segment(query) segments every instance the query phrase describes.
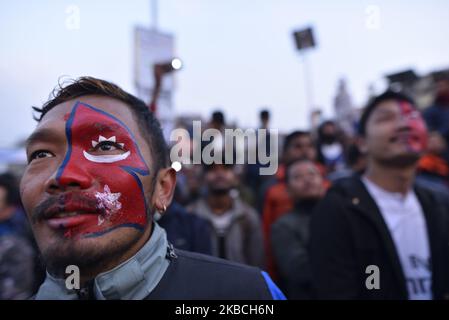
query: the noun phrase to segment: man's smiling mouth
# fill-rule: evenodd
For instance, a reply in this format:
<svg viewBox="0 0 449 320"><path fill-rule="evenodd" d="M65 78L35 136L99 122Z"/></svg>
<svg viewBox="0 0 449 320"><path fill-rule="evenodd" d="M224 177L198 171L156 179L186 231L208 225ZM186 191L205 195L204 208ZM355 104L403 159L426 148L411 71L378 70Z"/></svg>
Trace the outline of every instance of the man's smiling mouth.
<svg viewBox="0 0 449 320"><path fill-rule="evenodd" d="M104 185L102 193L101 191L78 193L66 193L48 200L43 209L37 216L35 221L43 221L54 229L63 229L77 227L83 225L87 227L101 226L105 222L111 220L116 213L120 211L122 205L119 200L121 193L112 193L108 185Z"/></svg>
<svg viewBox="0 0 449 320"><path fill-rule="evenodd" d="M400 142L419 141L420 139L419 135L412 133L403 133L395 135L388 140L393 143Z"/></svg>
<svg viewBox="0 0 449 320"><path fill-rule="evenodd" d="M84 224L93 225L97 224L98 219L99 215L98 213L78 212L62 212L52 217L45 220L50 227L54 229L63 229L76 227Z"/></svg>
<svg viewBox="0 0 449 320"><path fill-rule="evenodd" d="M55 215L54 218L58 218L71 217L81 214L79 213L74 211L72 212L62 212Z"/></svg>
<svg viewBox="0 0 449 320"><path fill-rule="evenodd" d="M47 200L42 209L33 220L35 222L46 222L51 228L67 228L86 223L97 223L99 216L105 215L106 209L99 206L99 200L91 193L65 193Z"/></svg>

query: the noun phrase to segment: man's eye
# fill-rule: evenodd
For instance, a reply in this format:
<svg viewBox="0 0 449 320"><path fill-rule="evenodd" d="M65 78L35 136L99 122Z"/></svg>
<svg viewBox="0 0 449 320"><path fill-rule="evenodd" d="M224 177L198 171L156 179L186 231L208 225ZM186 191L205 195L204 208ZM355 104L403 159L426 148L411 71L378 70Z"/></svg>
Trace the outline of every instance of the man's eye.
<svg viewBox="0 0 449 320"><path fill-rule="evenodd" d="M384 114L379 114L377 117L377 121L387 121L394 120L396 117L396 115L392 113L382 113Z"/></svg>
<svg viewBox="0 0 449 320"><path fill-rule="evenodd" d="M94 151L109 151L124 150L117 143L109 141L104 141L100 142L95 146Z"/></svg>
<svg viewBox="0 0 449 320"><path fill-rule="evenodd" d="M29 163L34 160L43 158L52 157L53 155L50 151L44 150L37 150L30 155L29 159Z"/></svg>

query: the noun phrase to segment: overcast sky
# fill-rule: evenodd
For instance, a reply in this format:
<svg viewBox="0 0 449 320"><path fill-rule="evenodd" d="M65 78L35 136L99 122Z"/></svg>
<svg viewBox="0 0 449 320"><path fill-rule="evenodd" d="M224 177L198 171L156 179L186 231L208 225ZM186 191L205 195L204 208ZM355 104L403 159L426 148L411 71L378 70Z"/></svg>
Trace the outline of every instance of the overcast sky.
<svg viewBox="0 0 449 320"><path fill-rule="evenodd" d="M262 106L272 106L273 126L283 131L306 127L303 65L295 49L291 34L292 30L309 25L314 25L318 47L307 56L313 81L314 103L323 108L327 117L332 116L332 105L338 79L343 76L347 78L350 92L357 106L365 102L369 84L373 83L379 91L383 86L382 78L384 74L411 67L421 74L449 66L449 2L444 0L421 1L363 0L329 1L321 0L248 0L164 0L159 2L159 26L162 31L173 33L176 37L176 53L184 60L185 68L177 74L177 89L175 93L175 113L197 113L207 116L218 106L225 111L229 120L243 127L257 125L257 114ZM133 80L133 29L135 25L151 26L150 0L119 1L115 0L30 1L18 0L3 3L0 12L0 85L1 108L0 127L0 147L8 147L27 136L35 126L29 106L42 104L61 76L77 77L83 75L90 75L111 80L134 93ZM67 28L68 10L70 5L77 6L80 14L80 29Z"/></svg>

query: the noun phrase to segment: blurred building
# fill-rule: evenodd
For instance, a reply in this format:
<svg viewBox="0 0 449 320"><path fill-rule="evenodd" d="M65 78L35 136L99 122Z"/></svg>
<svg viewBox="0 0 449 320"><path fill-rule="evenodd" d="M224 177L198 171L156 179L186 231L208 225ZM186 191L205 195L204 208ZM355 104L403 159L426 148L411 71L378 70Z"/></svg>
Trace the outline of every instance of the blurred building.
<svg viewBox="0 0 449 320"><path fill-rule="evenodd" d="M339 126L344 132L348 136L352 136L355 134L356 122L356 113L353 105L352 100L347 88L347 84L345 79L340 79L339 81L337 93L334 100L334 104L335 118Z"/></svg>
<svg viewBox="0 0 449 320"><path fill-rule="evenodd" d="M152 97L155 91L155 65L160 64L164 64L172 60L175 56L175 37L171 34L162 32L154 28L151 29L138 26L134 30L134 81L137 91L138 97L149 104ZM157 101L157 114L162 126L167 141L174 126L173 97L173 93L175 86L174 73L168 73L163 76L160 90Z"/></svg>
<svg viewBox="0 0 449 320"><path fill-rule="evenodd" d="M402 92L409 95L416 101L417 105L420 109L424 109L432 104L435 97L436 80L438 79L438 75L443 74L449 74L449 69L436 70L424 75L417 75L414 70L410 69L399 72L388 74L386 77L389 89Z"/></svg>

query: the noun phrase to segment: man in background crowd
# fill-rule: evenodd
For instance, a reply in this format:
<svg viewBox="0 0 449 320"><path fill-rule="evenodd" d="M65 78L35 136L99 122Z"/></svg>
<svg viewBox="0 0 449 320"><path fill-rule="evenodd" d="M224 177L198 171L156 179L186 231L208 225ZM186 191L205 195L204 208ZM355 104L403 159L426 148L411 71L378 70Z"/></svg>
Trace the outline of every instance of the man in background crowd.
<svg viewBox="0 0 449 320"><path fill-rule="evenodd" d="M206 195L188 208L192 212L209 221L212 227L212 251L213 255L222 258L263 268L265 267L262 232L260 219L255 210L241 200L236 188L237 182L233 164L212 164L210 165L204 165L204 181L207 187Z"/></svg>
<svg viewBox="0 0 449 320"><path fill-rule="evenodd" d="M15 177L10 174L2 174L0 177L0 300L7 299L25 299L30 297L33 293L34 277L34 270L35 254L34 249L27 238L27 225L26 218L19 206L19 194L17 184Z"/></svg>
<svg viewBox="0 0 449 320"><path fill-rule="evenodd" d="M405 95L393 92L387 92L372 100L365 109L360 120L361 149L367 156L367 168L365 174L337 181L314 211L311 224L310 256L312 269L312 283L317 299L441 299L449 297L449 239L448 202L437 194L414 184L416 169L420 157L426 149L427 135L425 124L413 101Z"/></svg>
<svg viewBox="0 0 449 320"><path fill-rule="evenodd" d="M271 242L270 237L272 224L281 216L289 211L293 208L293 202L287 189L285 182L285 166L296 160L304 158L314 162L316 161L316 150L310 133L305 131L295 131L286 136L284 141L282 163L279 167L277 174L271 182L267 182L266 191L264 192L262 213L263 223L263 228L268 270L271 276L277 278L276 270L271 251ZM319 169L325 171L321 165Z"/></svg>
<svg viewBox="0 0 449 320"><path fill-rule="evenodd" d="M279 282L281 287L289 299L311 299L311 274L308 250L309 238L309 227L312 214L315 207L324 194L325 190L322 174L316 164L309 160L305 159L301 159L295 161L287 166L286 171L286 182L288 190L294 203L294 208L289 212L278 219L272 226L271 239L273 254L279 275Z"/></svg>

